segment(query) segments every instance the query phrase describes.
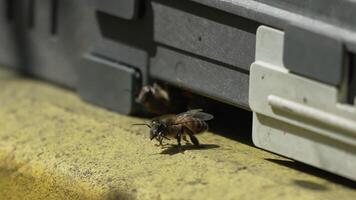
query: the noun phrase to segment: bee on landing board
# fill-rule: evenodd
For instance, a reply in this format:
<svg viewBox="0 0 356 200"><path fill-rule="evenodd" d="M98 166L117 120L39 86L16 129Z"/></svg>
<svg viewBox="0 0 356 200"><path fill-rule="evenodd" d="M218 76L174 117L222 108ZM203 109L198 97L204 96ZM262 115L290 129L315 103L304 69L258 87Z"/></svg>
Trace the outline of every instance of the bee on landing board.
<svg viewBox="0 0 356 200"><path fill-rule="evenodd" d="M186 136L187 134L191 141L194 145L199 146L199 142L195 135L203 132L208 130L208 125L206 121L213 119L213 115L203 112L202 113L202 109L197 109L193 110L190 110L186 112L181 113L177 115L165 115L151 120L150 124L134 124L137 125L147 125L150 129L150 140L156 139L162 147L163 143L163 139L167 139L174 138L177 140L179 150L181 150L181 138L187 142Z"/></svg>

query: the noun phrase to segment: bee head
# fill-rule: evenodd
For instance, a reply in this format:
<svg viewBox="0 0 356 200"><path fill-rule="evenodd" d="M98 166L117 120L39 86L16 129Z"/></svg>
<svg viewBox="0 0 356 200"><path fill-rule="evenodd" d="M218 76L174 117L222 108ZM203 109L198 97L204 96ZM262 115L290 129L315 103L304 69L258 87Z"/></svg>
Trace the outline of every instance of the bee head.
<svg viewBox="0 0 356 200"><path fill-rule="evenodd" d="M151 140L155 138L161 134L165 127L164 124L163 125L160 121L156 120L154 120L151 122L150 137Z"/></svg>
<svg viewBox="0 0 356 200"><path fill-rule="evenodd" d="M153 98L154 100L154 92L155 92L152 86L144 86L141 90L137 98L137 100L139 103L143 103L151 101Z"/></svg>

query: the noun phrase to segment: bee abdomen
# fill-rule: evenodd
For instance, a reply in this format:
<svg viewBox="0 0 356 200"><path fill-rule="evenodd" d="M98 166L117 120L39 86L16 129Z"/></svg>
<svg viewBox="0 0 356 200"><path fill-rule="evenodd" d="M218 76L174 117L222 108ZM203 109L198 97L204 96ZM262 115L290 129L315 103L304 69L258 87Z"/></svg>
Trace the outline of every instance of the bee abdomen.
<svg viewBox="0 0 356 200"><path fill-rule="evenodd" d="M192 121L185 123L185 126L195 133L195 134L203 132L207 130L208 130L208 124L205 122L201 120L196 120Z"/></svg>

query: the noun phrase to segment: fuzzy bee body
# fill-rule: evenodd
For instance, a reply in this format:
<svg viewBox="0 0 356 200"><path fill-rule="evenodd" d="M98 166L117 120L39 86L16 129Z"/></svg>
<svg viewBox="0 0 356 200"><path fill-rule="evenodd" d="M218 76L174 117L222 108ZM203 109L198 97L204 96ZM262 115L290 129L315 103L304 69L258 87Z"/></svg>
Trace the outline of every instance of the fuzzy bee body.
<svg viewBox="0 0 356 200"><path fill-rule="evenodd" d="M196 109L194 110L190 110L186 112L176 115L165 115L158 118L152 119L150 124L142 124L147 125L150 129L150 140L155 139L159 141L162 146L163 139L173 138L177 139L178 147L181 148L181 139L186 140L186 135L190 137L191 142L195 145L199 145L199 140L194 136L207 130L208 130L208 124L205 122L214 118L211 114L205 113L200 109Z"/></svg>
<svg viewBox="0 0 356 200"><path fill-rule="evenodd" d="M186 102L185 98L181 98L178 91L176 91L172 88L168 89L167 86L163 87L156 83L152 84L154 85L149 85L143 86L136 100L140 104L150 113L161 115L169 113L179 113L187 107L185 106Z"/></svg>
<svg viewBox="0 0 356 200"><path fill-rule="evenodd" d="M147 85L142 88L137 98L137 101L143 105L149 112L159 114L170 112L170 97L167 91L157 84L155 84L152 86Z"/></svg>
<svg viewBox="0 0 356 200"><path fill-rule="evenodd" d="M182 121L182 126L184 126L190 130L195 134L198 134L204 132L208 130L208 124L204 121L200 119L194 118L190 118L192 119L186 119L183 123Z"/></svg>
<svg viewBox="0 0 356 200"><path fill-rule="evenodd" d="M161 120L161 123L163 123L167 125L167 127L164 131L166 136L174 137L178 131L185 128L192 132L193 135L201 133L208 130L208 125L204 120L190 116L180 116L176 117L176 115L172 115L168 117ZM186 133L184 132L184 134L188 134Z"/></svg>

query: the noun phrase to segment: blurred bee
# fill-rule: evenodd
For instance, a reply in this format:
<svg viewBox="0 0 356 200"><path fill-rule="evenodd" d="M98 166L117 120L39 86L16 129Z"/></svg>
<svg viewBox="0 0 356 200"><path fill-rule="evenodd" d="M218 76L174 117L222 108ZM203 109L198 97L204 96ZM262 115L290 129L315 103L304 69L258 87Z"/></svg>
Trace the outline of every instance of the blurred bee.
<svg viewBox="0 0 356 200"><path fill-rule="evenodd" d="M176 115L167 115L152 119L150 124L135 124L138 125L147 125L150 129L150 140L156 139L160 145L163 145L162 141L165 139L175 138L177 141L179 150L181 150L181 138L187 142L186 135L188 135L191 141L194 145L199 146L199 142L195 135L203 132L208 130L208 125L206 121L213 119L213 115L203 112L202 113L202 109L197 109L193 110L190 110L186 112Z"/></svg>
<svg viewBox="0 0 356 200"><path fill-rule="evenodd" d="M152 85L147 85L143 86L139 93L137 98L137 102L141 104L148 112L159 115L162 115L174 113L179 113L189 109L193 109L197 107L207 107L207 103L205 99L197 96L187 91L183 91L173 87L164 84L162 86L156 83Z"/></svg>
<svg viewBox="0 0 356 200"><path fill-rule="evenodd" d="M150 85L143 86L137 98L137 101L145 107L147 111L148 111L155 114L159 114L159 115L168 113L170 110L171 99L168 92L156 83L155 82L152 86Z"/></svg>

